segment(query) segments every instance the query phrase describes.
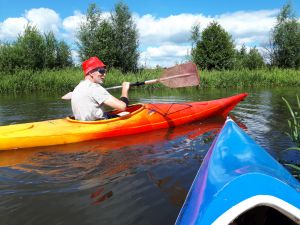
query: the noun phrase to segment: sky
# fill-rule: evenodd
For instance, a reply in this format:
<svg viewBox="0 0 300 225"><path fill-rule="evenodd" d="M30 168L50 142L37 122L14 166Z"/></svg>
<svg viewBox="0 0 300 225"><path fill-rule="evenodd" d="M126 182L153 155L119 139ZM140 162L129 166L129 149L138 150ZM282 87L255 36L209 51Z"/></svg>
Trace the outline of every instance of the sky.
<svg viewBox="0 0 300 225"><path fill-rule="evenodd" d="M131 12L137 28L139 36L139 50L140 54L139 65L148 67L163 66L171 66L185 61L190 53L191 47L190 34L191 36L191 27L196 24L200 25L201 31L207 27L212 21L216 21L231 35L238 50L243 44L248 48L255 47L262 52L269 40L271 30L276 23L276 17L287 0L253 0L249 1L235 0L123 0ZM76 41L76 32L81 21L85 20L85 14L88 7L91 3L96 3L104 15L113 11L114 6L119 0L85 0L0 0L0 41L9 42L16 40L16 37L24 31L24 27L29 23L36 26L42 32L46 32L53 31L58 39L66 41L71 47L74 60L78 61ZM300 12L300 0L290 0L297 17L299 18Z"/></svg>

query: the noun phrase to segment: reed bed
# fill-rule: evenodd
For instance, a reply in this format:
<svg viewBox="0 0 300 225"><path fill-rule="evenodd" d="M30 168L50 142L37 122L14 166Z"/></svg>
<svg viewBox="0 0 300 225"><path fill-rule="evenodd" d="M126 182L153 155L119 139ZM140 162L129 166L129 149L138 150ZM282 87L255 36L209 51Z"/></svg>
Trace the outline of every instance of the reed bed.
<svg viewBox="0 0 300 225"><path fill-rule="evenodd" d="M298 147L291 147L286 150L293 150L300 151L300 100L298 95L296 96L297 100L297 105L293 107L291 105L283 96L282 98L284 102L285 102L290 115L290 118L287 120L289 128L289 132L286 132L286 133L293 141L296 145ZM291 164L284 164L294 169L300 173L300 167L299 165ZM300 177L300 174L297 176Z"/></svg>
<svg viewBox="0 0 300 225"><path fill-rule="evenodd" d="M0 94L43 92L61 93L71 91L83 78L83 74L81 68L68 68L70 69L56 70L47 70L35 72L28 70L19 70L12 74L8 74L0 73L1 78L0 83ZM199 71L202 88L227 88L250 87L300 86L300 70L282 69L265 69L261 70L217 71ZM130 73L124 74L115 69L111 69L108 73L105 82L105 87L119 85L124 81L135 82L159 78L162 72L162 69L149 69L141 70L136 73ZM152 88L161 87L160 83L152 85L144 86L144 88Z"/></svg>
<svg viewBox="0 0 300 225"><path fill-rule="evenodd" d="M297 105L296 107L292 107L288 101L283 97L282 98L286 105L290 114L290 118L287 120L289 128L289 132L286 132L286 133L296 144L299 148L297 149L300 150L300 101L299 96L296 96L297 100Z"/></svg>
<svg viewBox="0 0 300 225"><path fill-rule="evenodd" d="M228 71L202 71L200 77L202 77L201 82L201 86L205 88L212 87L217 88L221 88L252 87L275 87L296 86L300 86L300 70L284 69L266 69L262 70L250 70Z"/></svg>

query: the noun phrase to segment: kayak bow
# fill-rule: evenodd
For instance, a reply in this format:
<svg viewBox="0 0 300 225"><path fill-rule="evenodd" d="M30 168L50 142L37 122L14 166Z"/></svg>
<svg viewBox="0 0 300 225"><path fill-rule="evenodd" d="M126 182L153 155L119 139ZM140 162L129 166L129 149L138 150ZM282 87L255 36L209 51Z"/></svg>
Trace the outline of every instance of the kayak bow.
<svg viewBox="0 0 300 225"><path fill-rule="evenodd" d="M240 128L230 119L228 119L207 153L191 187L185 202L175 224L227 225L251 224L260 225L293 225L300 224L300 184L288 171L275 160L262 148L258 145Z"/></svg>
<svg viewBox="0 0 300 225"><path fill-rule="evenodd" d="M177 126L195 121L200 120L219 115L225 116L242 100L248 95L246 93L216 100L200 102L178 103L160 103L138 104L130 106L126 109L130 114L113 119L96 121L78 121L70 118L66 118L46 121L12 125L4 126L0 127L0 150L6 150L24 148L72 143L85 141L133 134L171 127ZM112 113L119 113L117 110Z"/></svg>

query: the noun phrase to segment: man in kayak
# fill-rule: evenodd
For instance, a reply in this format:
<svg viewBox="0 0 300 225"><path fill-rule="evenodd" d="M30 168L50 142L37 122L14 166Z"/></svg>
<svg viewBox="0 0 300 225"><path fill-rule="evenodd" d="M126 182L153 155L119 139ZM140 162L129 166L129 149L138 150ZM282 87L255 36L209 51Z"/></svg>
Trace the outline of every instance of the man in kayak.
<svg viewBox="0 0 300 225"><path fill-rule="evenodd" d="M123 82L122 87L122 93L120 99L118 99L111 95L106 89L101 86L105 78L106 74L105 64L100 60L96 57L92 57L82 63L82 68L84 73L85 79L78 84L75 88L72 94L71 102L73 114L76 120L91 121L102 119L108 119L113 118L118 116L104 112L103 108L105 104L106 105L118 110L124 111L129 104L128 95L128 91L130 86L130 82Z"/></svg>

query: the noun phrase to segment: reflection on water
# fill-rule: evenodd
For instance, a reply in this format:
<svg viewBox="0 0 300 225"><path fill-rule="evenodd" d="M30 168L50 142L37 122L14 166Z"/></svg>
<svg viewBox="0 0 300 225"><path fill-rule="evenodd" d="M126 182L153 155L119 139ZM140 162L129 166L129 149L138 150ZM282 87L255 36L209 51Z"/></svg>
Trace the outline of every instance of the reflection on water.
<svg viewBox="0 0 300 225"><path fill-rule="evenodd" d="M190 186L206 152L224 122L224 118L213 118L206 121L202 121L169 129L164 129L146 133L103 140L85 142L67 145L0 152L0 224L100 224L173 224L182 205ZM275 90L248 90L250 95L236 107L232 114L241 127L276 158L282 162L288 162L299 163L299 153L282 151L294 144L282 133L288 129L285 119L289 116L282 106L281 96L285 97L293 103L297 90L273 89ZM70 114L70 102L61 101L58 97L38 96L16 97L2 96L0 100L0 125L49 119L63 117ZM178 102L215 99L235 94L243 91L231 90L205 90L188 88L186 89L164 90L158 89L154 91L136 89L131 91L132 102Z"/></svg>

